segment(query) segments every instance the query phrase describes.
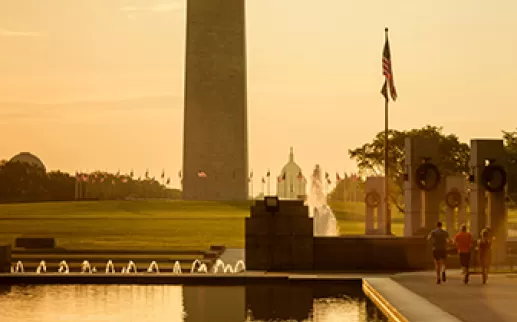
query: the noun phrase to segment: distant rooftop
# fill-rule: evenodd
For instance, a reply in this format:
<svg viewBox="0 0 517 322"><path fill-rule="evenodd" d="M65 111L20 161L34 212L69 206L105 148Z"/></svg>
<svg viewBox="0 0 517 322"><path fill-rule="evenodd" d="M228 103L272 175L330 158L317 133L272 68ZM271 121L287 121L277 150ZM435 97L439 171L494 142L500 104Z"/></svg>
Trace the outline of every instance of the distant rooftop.
<svg viewBox="0 0 517 322"><path fill-rule="evenodd" d="M22 162L31 164L42 168L46 170L46 168L42 161L36 156L28 152L21 152L10 159L9 162Z"/></svg>

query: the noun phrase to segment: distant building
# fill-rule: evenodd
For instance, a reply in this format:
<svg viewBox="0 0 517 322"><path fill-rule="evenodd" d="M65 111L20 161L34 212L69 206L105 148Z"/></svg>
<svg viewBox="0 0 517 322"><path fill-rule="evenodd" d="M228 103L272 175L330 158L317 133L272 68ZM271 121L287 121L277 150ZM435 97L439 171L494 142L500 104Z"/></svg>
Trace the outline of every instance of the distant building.
<svg viewBox="0 0 517 322"><path fill-rule="evenodd" d="M27 163L32 165L37 166L45 170L46 172L46 169L42 161L36 156L30 153L26 152L22 152L13 157L8 161L11 162L20 162Z"/></svg>
<svg viewBox="0 0 517 322"><path fill-rule="evenodd" d="M293 149L291 146L290 151L289 160L287 164L282 168L282 170L277 178L277 194L279 198L286 199L304 199L306 194L306 186L307 184L306 179L303 175L301 168L294 162L294 156Z"/></svg>

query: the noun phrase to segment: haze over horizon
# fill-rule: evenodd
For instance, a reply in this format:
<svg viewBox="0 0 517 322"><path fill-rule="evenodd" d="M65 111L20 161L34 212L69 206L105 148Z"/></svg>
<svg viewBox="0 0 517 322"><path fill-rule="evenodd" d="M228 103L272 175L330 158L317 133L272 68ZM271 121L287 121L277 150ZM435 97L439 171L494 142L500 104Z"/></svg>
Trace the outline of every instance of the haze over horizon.
<svg viewBox="0 0 517 322"><path fill-rule="evenodd" d="M455 133L464 143L473 138L501 138L501 130L515 130L517 98L513 93L517 52L517 2L501 0L495 5L481 1L458 0L453 3L443 0L417 4L411 1L372 1L368 3L329 0L322 4L306 0L248 0L247 7L249 166L254 172L255 193L260 190L260 178L270 168L274 178L288 160L289 147L294 146L295 160L308 176L317 162L329 173L356 171L355 163L348 156L348 150L370 141L384 126L384 103L380 91L383 81L381 63L385 26L389 26L394 76L399 98L390 105L390 127L401 130L431 125L444 126L444 133ZM157 178L164 168L175 187L179 186L177 174L182 162L183 92L183 67L185 47L185 0L76 0L18 0L0 3L0 136L0 159L7 159L22 151L34 152L51 170L58 169L71 172L101 170L143 173L148 168Z"/></svg>

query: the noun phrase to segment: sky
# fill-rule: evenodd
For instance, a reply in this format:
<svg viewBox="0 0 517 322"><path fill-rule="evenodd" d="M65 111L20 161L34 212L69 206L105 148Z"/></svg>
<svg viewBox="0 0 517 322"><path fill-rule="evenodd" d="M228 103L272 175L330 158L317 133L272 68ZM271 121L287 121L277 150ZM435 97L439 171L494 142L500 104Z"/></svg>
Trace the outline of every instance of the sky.
<svg viewBox="0 0 517 322"><path fill-rule="evenodd" d="M517 76L517 2L510 0L487 1L477 0L392 1L300 0L247 0L249 167L254 173L255 192L260 188L260 178L269 168L276 176L288 159L290 146L294 146L295 160L308 174L318 162L328 173L356 171L355 162L348 157L348 151L370 141L384 126L384 102L380 92L383 81L381 62L385 27L389 27L394 76L399 99L390 105L390 127L401 130L421 127L427 124L443 126L445 133L455 133L464 143L473 138L500 138L502 130L512 131L517 127L517 98L514 87ZM185 44L185 0L0 0L0 158L7 159L19 152L28 151L38 155L50 170L83 171L102 170L128 172L133 169L138 176L148 169L158 177L162 170L171 176L172 186L179 187L178 171L182 162L183 92Z"/></svg>

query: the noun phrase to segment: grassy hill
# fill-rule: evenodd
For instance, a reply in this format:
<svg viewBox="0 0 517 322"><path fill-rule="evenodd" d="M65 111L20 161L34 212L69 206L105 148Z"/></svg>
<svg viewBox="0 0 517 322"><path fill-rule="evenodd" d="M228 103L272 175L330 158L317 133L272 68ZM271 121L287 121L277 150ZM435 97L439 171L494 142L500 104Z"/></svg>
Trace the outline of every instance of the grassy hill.
<svg viewBox="0 0 517 322"><path fill-rule="evenodd" d="M214 244L223 244L229 247L244 247L244 218L249 215L249 202L234 203L149 200L138 201L109 201L9 204L0 205L0 243L12 243L17 236L29 234L34 235L46 235L56 237L59 246L70 248L114 248L155 249L166 248L205 249ZM331 204L338 220L341 234L362 234L364 230L364 203L344 203ZM393 232L401 236L403 217L397 212L393 213Z"/></svg>

